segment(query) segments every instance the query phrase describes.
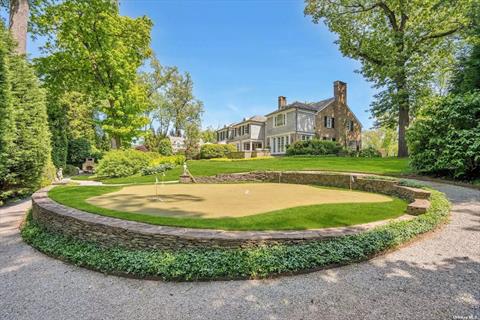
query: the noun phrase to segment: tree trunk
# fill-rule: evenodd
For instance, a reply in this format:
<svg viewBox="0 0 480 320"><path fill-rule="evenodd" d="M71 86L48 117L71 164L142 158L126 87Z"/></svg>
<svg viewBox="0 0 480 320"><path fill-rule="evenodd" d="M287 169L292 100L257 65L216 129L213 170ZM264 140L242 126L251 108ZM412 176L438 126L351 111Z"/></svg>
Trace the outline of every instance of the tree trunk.
<svg viewBox="0 0 480 320"><path fill-rule="evenodd" d="M401 72L396 82L397 88L399 111L398 134L398 157L401 158L408 157L408 148L406 140L406 130L409 125L409 97L408 92L406 86L406 78L405 73Z"/></svg>
<svg viewBox="0 0 480 320"><path fill-rule="evenodd" d="M405 105L400 105L399 114L398 140L398 157L401 158L408 157L408 149L406 139L406 130L409 124L409 107L408 103Z"/></svg>
<svg viewBox="0 0 480 320"><path fill-rule="evenodd" d="M121 138L119 137L112 137L111 140L111 149L115 149L114 150L122 148L121 147Z"/></svg>
<svg viewBox="0 0 480 320"><path fill-rule="evenodd" d="M16 48L16 52L19 54L26 54L27 34L28 29L29 11L29 0L10 0L9 26L10 31L14 39L17 43Z"/></svg>

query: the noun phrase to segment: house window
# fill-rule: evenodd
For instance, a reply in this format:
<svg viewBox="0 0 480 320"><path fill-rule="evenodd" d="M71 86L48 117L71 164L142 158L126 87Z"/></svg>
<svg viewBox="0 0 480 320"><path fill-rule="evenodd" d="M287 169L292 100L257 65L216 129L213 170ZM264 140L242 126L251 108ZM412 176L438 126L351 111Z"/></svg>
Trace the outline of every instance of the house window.
<svg viewBox="0 0 480 320"><path fill-rule="evenodd" d="M290 142L290 137L289 135L285 135L283 136L279 136L267 139L267 147L269 142L270 144L272 154L274 154L285 153L288 146ZM258 148L261 148L262 144L258 142Z"/></svg>
<svg viewBox="0 0 480 320"><path fill-rule="evenodd" d="M351 120L349 120L348 123L348 130L351 132L355 131L354 130L354 122Z"/></svg>
<svg viewBox="0 0 480 320"><path fill-rule="evenodd" d="M301 138L302 142L303 141L311 140L312 138L312 136L308 135L302 135Z"/></svg>
<svg viewBox="0 0 480 320"><path fill-rule="evenodd" d="M326 116L324 118L324 126L327 128L335 128L335 118Z"/></svg>
<svg viewBox="0 0 480 320"><path fill-rule="evenodd" d="M274 123L275 127L284 126L286 123L286 114L279 114L274 117Z"/></svg>
<svg viewBox="0 0 480 320"><path fill-rule="evenodd" d="M250 129L250 125L248 123L245 127L245 133L248 134L249 134Z"/></svg>

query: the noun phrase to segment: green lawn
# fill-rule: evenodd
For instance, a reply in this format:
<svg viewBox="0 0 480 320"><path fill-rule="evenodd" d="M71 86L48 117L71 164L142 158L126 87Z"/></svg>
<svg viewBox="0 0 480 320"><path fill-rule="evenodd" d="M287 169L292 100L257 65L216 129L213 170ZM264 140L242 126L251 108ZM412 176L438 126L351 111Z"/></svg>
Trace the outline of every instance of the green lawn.
<svg viewBox="0 0 480 320"><path fill-rule="evenodd" d="M394 175L396 176L409 173L408 159L388 158L363 158L341 157L278 157L274 158L246 161L231 161L227 162L221 161L197 160L188 162L190 172L195 176L208 176L220 173L228 173L243 172L263 170L280 170L284 171L293 170L317 170L349 172L369 173L383 175ZM153 183L155 180L155 176L132 176L128 177L101 179L104 183L110 184L115 183ZM177 180L182 171L182 167L178 167L167 172L165 177L165 181L172 180ZM73 179L77 180L88 179L85 176L78 176Z"/></svg>
<svg viewBox="0 0 480 320"><path fill-rule="evenodd" d="M48 192L49 197L62 204L89 212L111 217L160 225L196 228L231 230L299 230L331 227L346 226L399 217L405 212L407 204L405 201L395 198L388 202L374 203L351 203L314 205L291 208L254 215L235 218L210 218L206 219L198 218L164 217L145 214L117 211L98 207L85 202L88 198L120 190L119 186L93 186L89 187L67 186L58 186Z"/></svg>

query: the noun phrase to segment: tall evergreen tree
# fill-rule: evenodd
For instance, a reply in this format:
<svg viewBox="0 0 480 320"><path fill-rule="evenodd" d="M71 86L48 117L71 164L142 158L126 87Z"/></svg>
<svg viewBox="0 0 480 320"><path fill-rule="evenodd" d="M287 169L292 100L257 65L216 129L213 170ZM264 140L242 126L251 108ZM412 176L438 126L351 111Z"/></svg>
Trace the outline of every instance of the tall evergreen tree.
<svg viewBox="0 0 480 320"><path fill-rule="evenodd" d="M54 165L58 168L65 168L66 164L68 148L67 119L66 112L59 100L60 100L57 96L49 91L47 96L48 106L47 112L48 116L48 121L51 134L51 145L52 149L51 156Z"/></svg>
<svg viewBox="0 0 480 320"><path fill-rule="evenodd" d="M19 190L32 190L40 186L44 170L50 157L50 136L48 128L45 99L45 95L33 70L24 57L15 53L12 39L6 31L4 26L0 23L0 165L0 201L10 194L14 195Z"/></svg>
<svg viewBox="0 0 480 320"><path fill-rule="evenodd" d="M13 43L8 35L2 22L0 20L0 196L2 191L7 183L7 178L9 163L11 158L10 153L14 148L13 142L15 135L15 130L13 114L13 109L11 95L11 79L9 67L9 63L13 48Z"/></svg>
<svg viewBox="0 0 480 320"><path fill-rule="evenodd" d="M16 129L14 157L14 162L10 169L12 178L20 185L35 188L39 186L42 174L50 154L51 149L50 144L50 133L48 128L48 124L44 90L40 88L39 82L32 68L22 56L14 55L11 60L10 68L14 77L12 77L12 101L15 111L15 125Z"/></svg>

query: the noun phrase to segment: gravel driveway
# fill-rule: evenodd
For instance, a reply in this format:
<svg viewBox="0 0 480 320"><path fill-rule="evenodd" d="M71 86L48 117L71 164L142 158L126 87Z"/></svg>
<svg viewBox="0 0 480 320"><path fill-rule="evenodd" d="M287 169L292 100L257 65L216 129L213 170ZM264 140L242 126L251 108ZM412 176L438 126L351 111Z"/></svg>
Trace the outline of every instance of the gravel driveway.
<svg viewBox="0 0 480 320"><path fill-rule="evenodd" d="M268 280L189 283L170 283L119 278L81 269L44 256L22 242L18 230L18 226L29 203L25 202L9 207L0 209L0 319L205 319L449 319L480 319L480 191L440 184L431 184L446 193L454 204L451 223L441 230L394 252L363 263L308 274Z"/></svg>

